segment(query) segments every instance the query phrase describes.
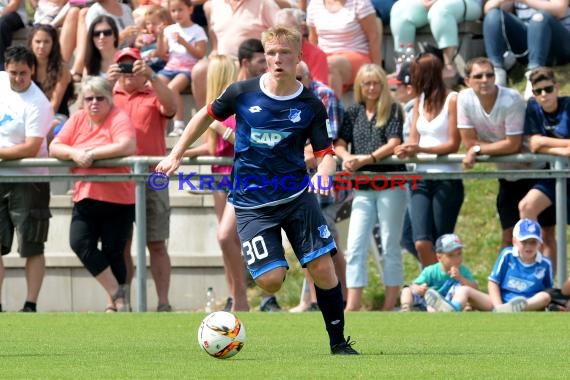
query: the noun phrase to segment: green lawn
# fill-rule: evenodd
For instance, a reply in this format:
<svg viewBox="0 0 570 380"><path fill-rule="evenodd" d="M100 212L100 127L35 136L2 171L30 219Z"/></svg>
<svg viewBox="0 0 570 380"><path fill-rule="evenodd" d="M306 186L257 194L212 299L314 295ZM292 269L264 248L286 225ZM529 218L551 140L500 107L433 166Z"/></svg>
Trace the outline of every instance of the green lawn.
<svg viewBox="0 0 570 380"><path fill-rule="evenodd" d="M356 357L338 357L330 355L320 313L289 314L239 313L245 325L248 339L241 353L230 359L222 360L211 358L198 347L196 335L203 313L141 314L66 313L56 314L45 313L35 314L3 313L0 317L2 340L0 356L2 378L88 379L95 378L143 378L296 379L443 378L561 378L567 376L567 338L569 330L567 315L562 313L531 313L509 314L477 313L448 314L363 312L347 314L347 332L357 342L355 346L363 355Z"/></svg>

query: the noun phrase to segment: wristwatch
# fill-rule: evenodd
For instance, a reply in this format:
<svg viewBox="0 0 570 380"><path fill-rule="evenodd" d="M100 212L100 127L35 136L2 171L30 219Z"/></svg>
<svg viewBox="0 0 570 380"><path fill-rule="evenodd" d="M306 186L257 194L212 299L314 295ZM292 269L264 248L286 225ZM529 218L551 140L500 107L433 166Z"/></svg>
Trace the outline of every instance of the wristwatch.
<svg viewBox="0 0 570 380"><path fill-rule="evenodd" d="M475 145L472 147L472 151L477 155L479 155L481 152L481 146L479 145Z"/></svg>

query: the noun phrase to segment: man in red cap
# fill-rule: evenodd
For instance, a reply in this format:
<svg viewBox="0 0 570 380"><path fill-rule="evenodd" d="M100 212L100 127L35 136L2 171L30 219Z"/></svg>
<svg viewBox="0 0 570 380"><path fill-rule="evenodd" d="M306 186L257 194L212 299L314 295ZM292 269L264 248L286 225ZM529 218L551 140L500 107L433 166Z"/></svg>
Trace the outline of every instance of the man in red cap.
<svg viewBox="0 0 570 380"><path fill-rule="evenodd" d="M143 61L139 50L135 48L124 48L115 54L115 64L110 65L107 75L108 80L116 82L113 93L115 104L125 110L130 116L136 130L137 150L137 155L152 156L166 156L166 145L165 138L168 119L172 118L176 112L176 104L174 94ZM154 190L147 185L146 191L147 245L150 255L150 266L158 297L158 304L157 311L171 311L168 295L170 282L171 266L165 242L169 236L170 207L168 190ZM125 258L127 266L127 290L132 280L134 272L130 249L132 241L128 241L125 251Z"/></svg>

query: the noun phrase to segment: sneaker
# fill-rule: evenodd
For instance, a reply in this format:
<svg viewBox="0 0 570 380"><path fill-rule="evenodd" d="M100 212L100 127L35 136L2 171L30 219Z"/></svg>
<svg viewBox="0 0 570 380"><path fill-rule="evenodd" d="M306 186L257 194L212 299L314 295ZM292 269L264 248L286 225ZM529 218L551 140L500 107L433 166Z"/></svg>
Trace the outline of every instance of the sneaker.
<svg viewBox="0 0 570 380"><path fill-rule="evenodd" d="M507 85L507 73L505 69L499 67L495 67L497 68L494 68L495 80L495 84L499 86L506 87Z"/></svg>
<svg viewBox="0 0 570 380"><path fill-rule="evenodd" d="M524 100L527 101L533 96L532 89L532 85L529 79L531 71L530 70L525 73L526 83L526 84L523 96Z"/></svg>
<svg viewBox="0 0 570 380"><path fill-rule="evenodd" d="M446 300L434 289L428 289L424 297L427 304L437 311L442 312L451 312L455 311L454 307Z"/></svg>
<svg viewBox="0 0 570 380"><path fill-rule="evenodd" d="M279 312L282 310L279 304L278 304L275 296L271 296L263 302L260 306L260 311L265 312Z"/></svg>
<svg viewBox="0 0 570 380"><path fill-rule="evenodd" d="M228 297L226 301L226 303L222 311L231 312L233 305L233 299L232 297Z"/></svg>
<svg viewBox="0 0 570 380"><path fill-rule="evenodd" d="M527 305L527 301L525 297L524 297L518 296L520 297L515 297L513 298L508 302L501 305L498 305L494 307L494 311L496 312L509 313L515 312L519 312L523 311L526 307Z"/></svg>
<svg viewBox="0 0 570 380"><path fill-rule="evenodd" d="M161 304L157 306L157 312L172 312L173 310L171 305L169 304Z"/></svg>
<svg viewBox="0 0 570 380"><path fill-rule="evenodd" d="M350 341L350 335L345 341L332 346L331 347L331 353L334 355L359 355L359 353L354 349L352 347L355 343L354 341Z"/></svg>
<svg viewBox="0 0 570 380"><path fill-rule="evenodd" d="M175 128L167 135L170 137L179 137L183 134L184 128L178 127L176 128Z"/></svg>
<svg viewBox="0 0 570 380"><path fill-rule="evenodd" d="M21 312L29 312L34 313L37 311L35 310L34 310L30 307L28 306L26 306L24 307L18 311Z"/></svg>

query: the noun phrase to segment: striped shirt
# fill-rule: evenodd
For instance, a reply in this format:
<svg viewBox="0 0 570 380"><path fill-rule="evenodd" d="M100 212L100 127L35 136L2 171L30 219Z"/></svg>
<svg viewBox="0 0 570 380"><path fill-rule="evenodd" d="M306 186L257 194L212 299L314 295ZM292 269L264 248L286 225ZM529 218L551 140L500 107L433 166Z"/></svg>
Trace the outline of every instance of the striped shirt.
<svg viewBox="0 0 570 380"><path fill-rule="evenodd" d="M309 3L307 10L307 25L310 27L315 27L318 37L318 46L327 54L349 50L369 55L369 50L368 39L361 26L359 21L371 14L376 14L370 0L347 0L343 8L335 12L331 12L325 8L324 1L314 0Z"/></svg>

